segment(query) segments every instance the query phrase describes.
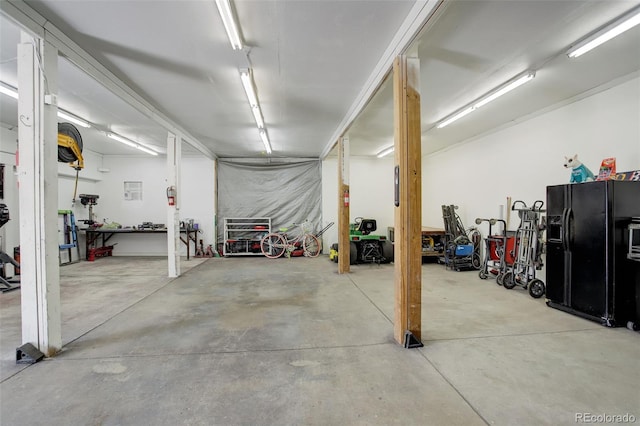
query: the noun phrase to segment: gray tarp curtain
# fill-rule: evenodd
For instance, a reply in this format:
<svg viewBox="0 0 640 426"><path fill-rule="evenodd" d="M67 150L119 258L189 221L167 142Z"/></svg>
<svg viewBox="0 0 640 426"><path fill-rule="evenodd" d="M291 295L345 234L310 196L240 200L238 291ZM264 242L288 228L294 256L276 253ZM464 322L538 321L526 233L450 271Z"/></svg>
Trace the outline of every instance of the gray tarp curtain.
<svg viewBox="0 0 640 426"><path fill-rule="evenodd" d="M313 224L315 233L320 230L322 212L321 207L321 164L319 160L285 163L254 164L249 162L229 161L219 159L217 168L218 184L218 241L223 241L224 218L233 218L271 217L273 232L281 227L288 227L293 223L300 223L307 219ZM301 231L297 228L293 234Z"/></svg>

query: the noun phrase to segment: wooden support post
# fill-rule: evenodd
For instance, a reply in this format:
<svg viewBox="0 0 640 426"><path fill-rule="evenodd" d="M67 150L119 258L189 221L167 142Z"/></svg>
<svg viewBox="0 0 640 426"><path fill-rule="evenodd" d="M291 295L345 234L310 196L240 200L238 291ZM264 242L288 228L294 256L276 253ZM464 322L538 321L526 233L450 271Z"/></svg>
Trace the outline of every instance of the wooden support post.
<svg viewBox="0 0 640 426"><path fill-rule="evenodd" d="M168 269L168 277L177 277L181 275L180 264L180 226L179 222L180 204L180 187L179 183L180 179L181 147L181 138L169 132L167 138L167 198L169 198L169 192L171 187L175 191L174 204L168 203L167 218ZM189 235L187 233L187 244L191 244L188 239Z"/></svg>
<svg viewBox="0 0 640 426"><path fill-rule="evenodd" d="M349 228L350 203L349 182L349 140L345 137L341 137L338 142L338 211L338 273L341 274L350 272L350 251Z"/></svg>
<svg viewBox="0 0 640 426"><path fill-rule="evenodd" d="M61 309L60 305L58 227L57 124L58 52L50 43L23 32L18 47L18 85L20 93L18 107L19 162L18 166L21 275L22 343L31 344L46 356L52 356L62 348L61 327Z"/></svg>
<svg viewBox="0 0 640 426"><path fill-rule="evenodd" d="M402 55L394 60L394 106L395 150L397 197L395 211L395 242L394 246L395 294L394 337L398 343L403 344L407 347L407 332L411 333L410 337L417 340L420 347L421 331L421 279L422 275L421 238L421 127L420 122L419 59Z"/></svg>

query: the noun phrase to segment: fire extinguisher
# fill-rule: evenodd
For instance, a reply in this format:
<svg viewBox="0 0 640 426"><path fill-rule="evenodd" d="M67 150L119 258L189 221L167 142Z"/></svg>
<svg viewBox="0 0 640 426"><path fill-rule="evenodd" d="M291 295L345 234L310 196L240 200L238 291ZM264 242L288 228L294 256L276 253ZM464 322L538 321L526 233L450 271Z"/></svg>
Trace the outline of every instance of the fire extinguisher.
<svg viewBox="0 0 640 426"><path fill-rule="evenodd" d="M349 201L350 203L349 194L349 190L344 190L343 199L344 197L344 205L345 207L349 207Z"/></svg>
<svg viewBox="0 0 640 426"><path fill-rule="evenodd" d="M177 194L177 192L175 186L171 186L167 188L167 194L168 204L169 206L173 206L175 205L175 201Z"/></svg>

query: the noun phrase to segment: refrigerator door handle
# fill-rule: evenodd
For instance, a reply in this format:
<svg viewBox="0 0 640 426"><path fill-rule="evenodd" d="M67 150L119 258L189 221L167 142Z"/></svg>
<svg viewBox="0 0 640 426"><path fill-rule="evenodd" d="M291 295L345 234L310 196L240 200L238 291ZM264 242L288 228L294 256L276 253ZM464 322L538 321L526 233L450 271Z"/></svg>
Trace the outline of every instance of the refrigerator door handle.
<svg viewBox="0 0 640 426"><path fill-rule="evenodd" d="M570 250L570 244L569 237L570 239L569 221L571 209L563 209L562 228L562 246L565 252Z"/></svg>

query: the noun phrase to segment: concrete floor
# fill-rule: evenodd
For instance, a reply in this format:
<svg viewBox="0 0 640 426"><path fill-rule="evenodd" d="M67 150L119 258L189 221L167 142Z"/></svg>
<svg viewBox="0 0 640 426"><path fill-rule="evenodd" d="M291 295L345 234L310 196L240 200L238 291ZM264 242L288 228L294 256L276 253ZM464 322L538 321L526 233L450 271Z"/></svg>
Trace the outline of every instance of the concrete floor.
<svg viewBox="0 0 640 426"><path fill-rule="evenodd" d="M0 418L1 425L279 425L300 424L323 425L503 425L576 424L576 415L632 415L640 423L640 335L623 328L611 329L547 307L543 299L534 300L523 289L506 290L491 280L481 281L475 272L452 272L437 264L423 264L423 348L406 350L392 341L393 265L353 265L351 275L337 275L337 266L325 257L314 259L219 258L182 262L191 268L179 279L167 280L165 259L112 257L62 267L61 273L64 351L58 356L27 367L15 365L15 348L20 345L19 292L0 294L0 353L1 357Z"/></svg>

